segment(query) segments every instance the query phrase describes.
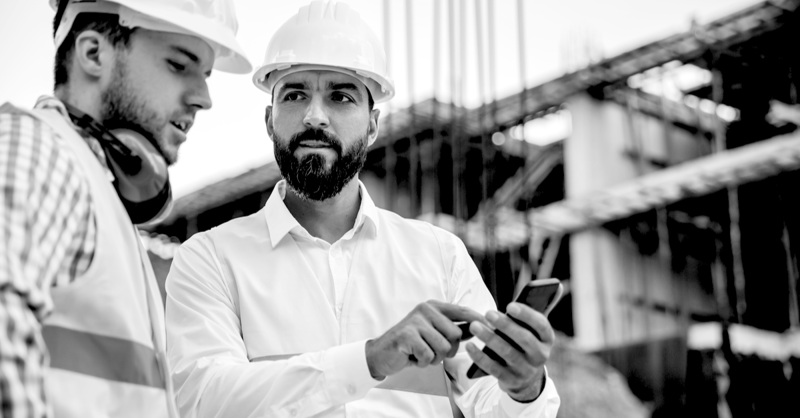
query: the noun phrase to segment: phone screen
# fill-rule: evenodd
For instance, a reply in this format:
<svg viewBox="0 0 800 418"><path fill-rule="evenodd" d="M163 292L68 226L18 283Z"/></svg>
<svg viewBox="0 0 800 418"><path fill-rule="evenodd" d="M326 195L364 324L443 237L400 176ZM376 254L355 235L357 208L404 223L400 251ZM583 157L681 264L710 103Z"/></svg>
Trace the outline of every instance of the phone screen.
<svg viewBox="0 0 800 418"><path fill-rule="evenodd" d="M558 288L561 283L552 283L541 286L526 286L517 301L531 307L532 308L547 315L552 308L550 306L553 301L558 295Z"/></svg>

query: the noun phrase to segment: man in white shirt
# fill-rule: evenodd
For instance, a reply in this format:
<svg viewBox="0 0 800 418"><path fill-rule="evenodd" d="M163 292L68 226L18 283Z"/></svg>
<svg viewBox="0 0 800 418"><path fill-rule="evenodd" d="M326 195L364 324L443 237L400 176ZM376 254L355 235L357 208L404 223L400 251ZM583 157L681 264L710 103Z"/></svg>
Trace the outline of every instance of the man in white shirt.
<svg viewBox="0 0 800 418"><path fill-rule="evenodd" d="M254 75L255 84L272 95L272 105L266 108L266 124L283 178L261 211L192 237L177 252L167 282L168 354L182 417L226 416L247 417L453 417L456 407L468 417L555 417L561 400L543 368L553 344L553 330L545 317L526 306L511 303L506 312L536 330L536 335L500 313L462 242L451 234L421 221L407 220L375 206L357 175L366 159L366 149L378 136L380 112L372 104L392 98L395 90L387 74L383 49L372 32L347 5L316 1L303 8L278 31L270 43L264 65ZM459 321L470 322L469 331L503 358L498 362L485 355L473 340L463 344ZM465 377L473 361L492 376L475 379ZM505 333L513 344L496 335L489 326Z"/></svg>

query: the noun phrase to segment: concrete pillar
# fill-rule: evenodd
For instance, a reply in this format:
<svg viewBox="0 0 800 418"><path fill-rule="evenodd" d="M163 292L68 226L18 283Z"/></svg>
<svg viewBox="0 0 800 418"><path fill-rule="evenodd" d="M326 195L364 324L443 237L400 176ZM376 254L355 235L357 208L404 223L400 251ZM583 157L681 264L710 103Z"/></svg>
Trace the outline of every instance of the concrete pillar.
<svg viewBox="0 0 800 418"><path fill-rule="evenodd" d="M713 309L713 303L700 288L696 279L687 280L672 273L670 262L657 251L651 255L642 255L633 240L624 232L621 237L603 228L594 228L573 234L570 240L572 298L576 343L583 348L593 350L618 346L675 335L683 332L680 318L673 312L660 312L652 306L668 307L667 311L688 306L693 310ZM572 135L564 143L566 198L583 196L635 178L660 168L636 157L637 153L651 159L670 160L664 141L675 137L676 128L672 127L669 135L665 135L663 122L649 116L638 114L631 118L626 109L612 102L597 101L585 95L572 97L568 103L573 123ZM679 133L672 145L692 146L689 133Z"/></svg>

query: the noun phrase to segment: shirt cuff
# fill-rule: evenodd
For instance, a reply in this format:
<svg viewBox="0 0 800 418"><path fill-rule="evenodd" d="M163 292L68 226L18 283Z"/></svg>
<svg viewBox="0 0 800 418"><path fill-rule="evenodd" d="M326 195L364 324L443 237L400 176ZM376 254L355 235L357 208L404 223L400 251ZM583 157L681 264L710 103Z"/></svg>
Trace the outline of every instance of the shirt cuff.
<svg viewBox="0 0 800 418"><path fill-rule="evenodd" d="M334 347L327 350L323 364L323 369L330 398L334 404L342 404L363 398L369 390L378 385L381 381L375 380L370 374L366 359L365 345L367 340L363 340Z"/></svg>
<svg viewBox="0 0 800 418"><path fill-rule="evenodd" d="M546 366L544 370L545 376L545 384L536 400L532 402L526 403L518 402L511 398L507 393L503 392L500 398L500 405L502 409L508 416L513 417L529 416L532 417L555 417L555 413L549 416L548 411L553 411L553 405L556 412L560 403L560 399L555 389L555 384L548 376Z"/></svg>

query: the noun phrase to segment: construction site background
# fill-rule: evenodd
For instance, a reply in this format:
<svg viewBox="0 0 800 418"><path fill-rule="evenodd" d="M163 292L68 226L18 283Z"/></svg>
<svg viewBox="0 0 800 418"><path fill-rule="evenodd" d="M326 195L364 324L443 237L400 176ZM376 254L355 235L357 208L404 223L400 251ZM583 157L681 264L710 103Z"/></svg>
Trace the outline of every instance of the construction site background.
<svg viewBox="0 0 800 418"><path fill-rule="evenodd" d="M550 277L562 279L568 292L549 318L562 337L549 365L563 400L559 417L600 416L691 416L716 417L785 416L800 389L800 314L798 310L798 258L800 199L800 108L797 96L800 56L793 40L800 39L800 0L775 0L761 3L607 59L590 50L570 53L573 71L550 81L504 97L482 96L481 105L470 109L433 96L383 116L381 134L360 177L378 206L449 229L464 240L500 307L505 306L527 281ZM165 223L142 231L163 284L175 246L193 234L260 210L280 176L274 162L209 186L179 199ZM458 19L470 7L473 15L492 14L492 1L458 2L436 1L436 21L450 21L436 33L435 45L449 45L444 54L471 47L478 62L494 62L491 48L464 42L457 32L467 26L491 42L495 28L478 18L474 23ZM458 91L456 59L447 68L432 66L435 79L450 80ZM519 36L519 55L532 54Z"/></svg>

